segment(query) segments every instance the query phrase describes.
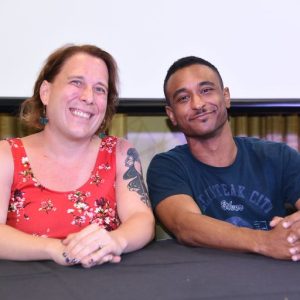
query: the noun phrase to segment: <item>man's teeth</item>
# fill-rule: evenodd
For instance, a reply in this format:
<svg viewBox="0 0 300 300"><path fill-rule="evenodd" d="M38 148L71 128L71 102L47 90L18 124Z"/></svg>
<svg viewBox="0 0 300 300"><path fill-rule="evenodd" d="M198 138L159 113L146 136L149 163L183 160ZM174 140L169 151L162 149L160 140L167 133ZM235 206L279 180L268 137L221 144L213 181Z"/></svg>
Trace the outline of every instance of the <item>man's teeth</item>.
<svg viewBox="0 0 300 300"><path fill-rule="evenodd" d="M76 116L83 118L88 119L92 116L90 115L92 114L78 110L72 110L72 113Z"/></svg>

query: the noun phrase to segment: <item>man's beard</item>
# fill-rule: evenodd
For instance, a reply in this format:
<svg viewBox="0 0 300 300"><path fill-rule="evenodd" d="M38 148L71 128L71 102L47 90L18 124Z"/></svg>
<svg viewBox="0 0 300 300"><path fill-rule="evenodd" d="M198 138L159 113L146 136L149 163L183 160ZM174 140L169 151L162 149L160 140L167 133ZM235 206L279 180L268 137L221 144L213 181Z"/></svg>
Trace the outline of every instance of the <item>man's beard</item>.
<svg viewBox="0 0 300 300"><path fill-rule="evenodd" d="M216 120L219 124L213 129L207 132L201 133L195 131L195 130L189 128L185 128L181 127L178 123L178 126L179 130L183 132L184 135L188 138L199 138L205 140L213 138L221 134L223 128L228 120L228 113L227 108L225 108L220 121Z"/></svg>

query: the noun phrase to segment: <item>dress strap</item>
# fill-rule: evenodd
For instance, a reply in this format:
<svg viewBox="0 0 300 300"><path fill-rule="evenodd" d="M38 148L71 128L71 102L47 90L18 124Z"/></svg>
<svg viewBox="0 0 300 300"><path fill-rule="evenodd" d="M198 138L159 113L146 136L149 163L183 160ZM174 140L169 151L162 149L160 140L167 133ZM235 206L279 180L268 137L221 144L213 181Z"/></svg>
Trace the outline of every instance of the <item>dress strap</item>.
<svg viewBox="0 0 300 300"><path fill-rule="evenodd" d="M7 140L11 147L11 150L14 163L14 183L18 182L20 173L25 169L23 168L28 168L28 160L26 152L21 139L19 138L9 138Z"/></svg>

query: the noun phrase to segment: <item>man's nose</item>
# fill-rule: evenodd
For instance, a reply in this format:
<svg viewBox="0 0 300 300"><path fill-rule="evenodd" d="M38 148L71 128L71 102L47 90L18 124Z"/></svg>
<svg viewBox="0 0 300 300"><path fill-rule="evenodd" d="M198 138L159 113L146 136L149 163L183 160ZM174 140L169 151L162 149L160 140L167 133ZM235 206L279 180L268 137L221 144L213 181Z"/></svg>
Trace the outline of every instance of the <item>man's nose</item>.
<svg viewBox="0 0 300 300"><path fill-rule="evenodd" d="M191 105L193 109L199 109L203 107L206 103L205 102L201 96L202 95L194 94L192 97L191 101Z"/></svg>

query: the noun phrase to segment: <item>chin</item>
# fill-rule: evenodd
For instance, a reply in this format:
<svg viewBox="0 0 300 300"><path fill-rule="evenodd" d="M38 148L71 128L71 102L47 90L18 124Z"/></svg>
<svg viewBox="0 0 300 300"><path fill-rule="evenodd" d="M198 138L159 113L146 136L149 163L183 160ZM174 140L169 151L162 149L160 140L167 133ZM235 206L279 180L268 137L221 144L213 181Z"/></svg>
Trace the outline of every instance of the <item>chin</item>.
<svg viewBox="0 0 300 300"><path fill-rule="evenodd" d="M93 131L77 130L70 132L70 136L71 136L76 139L88 138L94 135L96 133Z"/></svg>

